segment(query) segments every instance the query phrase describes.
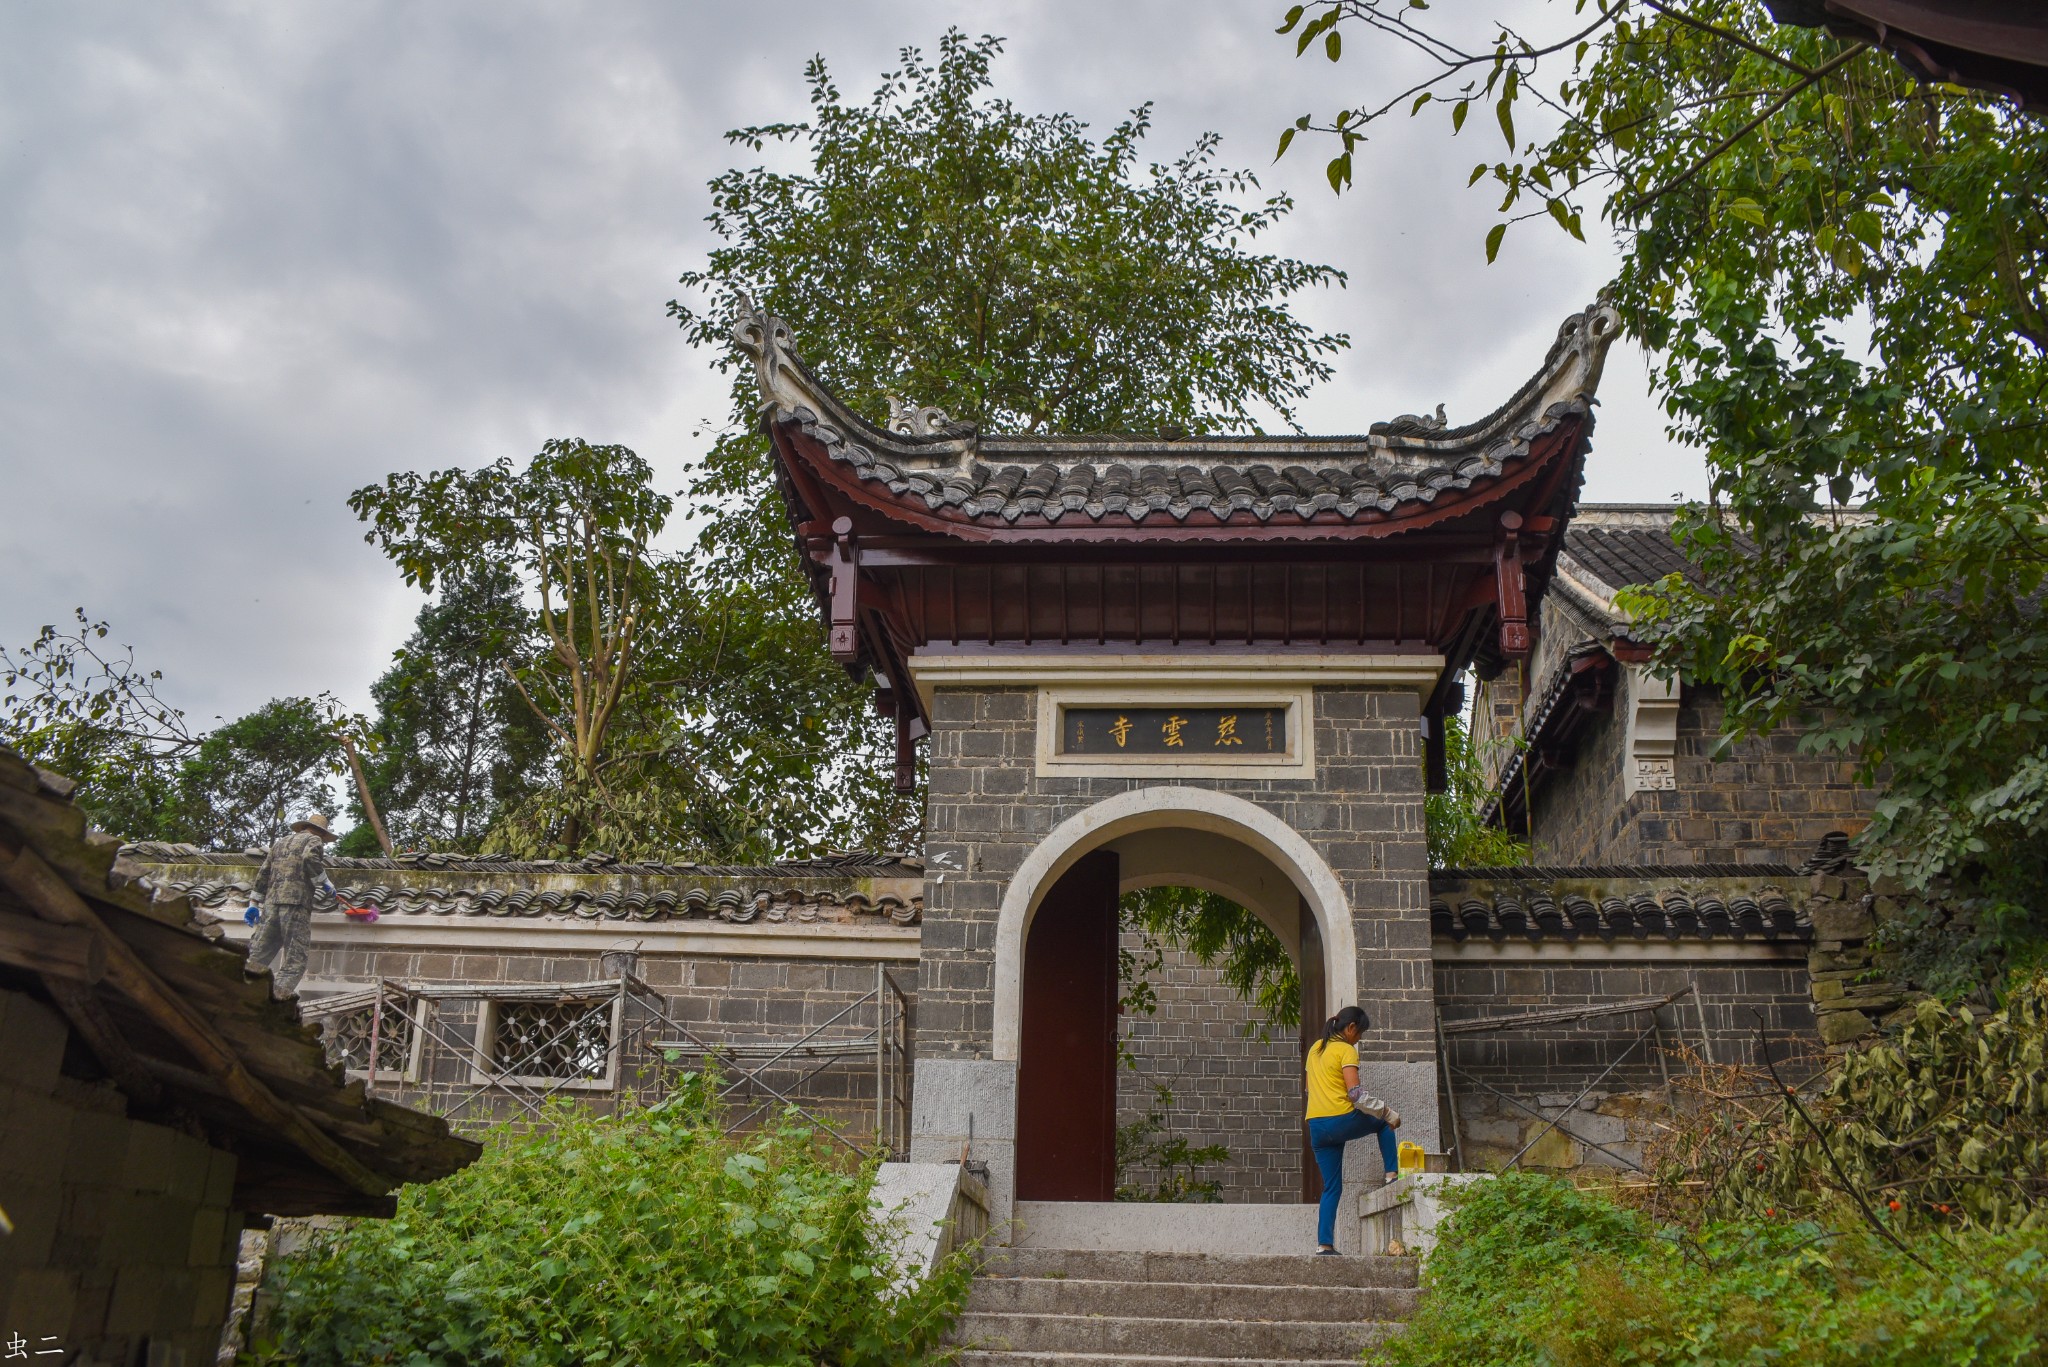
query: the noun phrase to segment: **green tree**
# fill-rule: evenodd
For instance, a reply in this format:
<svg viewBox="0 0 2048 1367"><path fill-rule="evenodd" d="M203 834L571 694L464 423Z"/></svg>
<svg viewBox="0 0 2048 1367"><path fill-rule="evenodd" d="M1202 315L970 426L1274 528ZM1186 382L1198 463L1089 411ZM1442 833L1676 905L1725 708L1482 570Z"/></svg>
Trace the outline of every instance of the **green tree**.
<svg viewBox="0 0 2048 1367"><path fill-rule="evenodd" d="M377 749L365 767L371 794L394 840L403 846L476 852L498 814L523 800L543 777L551 739L540 717L523 700L504 666L529 659L535 627L514 575L503 566L486 564L440 581L438 598L418 613L414 632L395 654L392 667L372 685ZM377 847L359 795L351 798L357 825L338 847L345 854L375 854Z"/></svg>
<svg viewBox="0 0 2048 1367"><path fill-rule="evenodd" d="M1425 822L1430 868L1510 868L1530 862L1529 846L1499 827L1488 824L1483 815L1491 790L1465 720L1455 715L1445 717L1443 740L1446 764L1445 791L1428 794L1425 803Z"/></svg>
<svg viewBox="0 0 2048 1367"><path fill-rule="evenodd" d="M674 503L653 489L651 467L625 447L554 440L522 470L506 459L477 471L401 472L353 494L351 504L410 582L430 590L490 567L505 579L490 621L462 628L487 630L498 653L490 664L548 741L549 782L511 785L485 833L466 823L464 838L520 854L575 854L597 849L628 858L684 857L724 862L757 861L816 851L877 829L851 817L842 793L861 779L845 762L848 734L868 720L841 703L854 687L815 646L815 622L745 584L694 575L683 559L655 547ZM416 779L415 800L443 810L459 797L456 772L418 750L434 738L401 718L387 737L378 768ZM389 682L395 707L407 690L426 690L441 664L424 657L415 669L403 659ZM515 631L505 598L513 586L537 607L529 626ZM530 766L533 729L507 734L506 755ZM484 676L464 674L471 702L486 707ZM405 704L442 703L424 694ZM501 694L488 708L512 706Z"/></svg>
<svg viewBox="0 0 2048 1367"><path fill-rule="evenodd" d="M1292 208L1284 195L1237 203L1257 187L1253 176L1216 167L1213 136L1166 165L1139 162L1149 116L1142 108L1096 143L1071 115L1028 115L990 93L999 39L943 37L935 63L909 48L865 105L845 102L820 58L809 65L809 120L737 129L727 138L752 153L783 143L807 153L808 168L735 167L712 180L710 224L722 243L681 280L689 295L670 305L687 338L733 369L729 327L744 295L758 297L789 321L822 375L858 409L881 416L896 395L996 429L1079 431L1255 426L1267 413L1288 419L1294 400L1330 372L1325 357L1347 343L1295 320L1286 301L1306 288L1343 282L1338 271L1247 249ZM735 628L725 639L749 664L748 689L779 697L804 720L785 738L829 808L822 816L838 842L873 846L914 843L920 801L893 793L893 733L873 712L866 683L849 679L827 656L755 415L757 396L750 376L735 374L731 423L709 451L692 491L705 517L694 581L706 611Z"/></svg>
<svg viewBox="0 0 2048 1367"><path fill-rule="evenodd" d="M559 783L510 819L514 838L531 849L581 850L589 837L631 836L621 817L622 795L607 780L622 759L612 736L639 670L641 640L666 616L649 597L658 580L652 543L665 524L674 501L652 489L652 468L626 447L552 439L522 470L507 458L475 471L397 472L350 495L350 505L372 528L365 536L397 564L407 581L431 592L437 582L481 564L505 567L537 601L538 649L499 668L551 736Z"/></svg>
<svg viewBox="0 0 2048 1367"><path fill-rule="evenodd" d="M1736 736L1801 722L1807 747L1854 752L1864 779L1887 789L1860 847L1864 861L1922 888L1944 881L1970 898L1978 948L1998 954L2037 934L2048 888L2048 629L2039 610L2048 555L2042 433L2048 428L2048 126L1992 95L1913 79L1894 58L1815 29L1777 26L1761 0L1610 0L1598 9L1518 9L1516 22L1553 22L1542 37L1500 25L1489 42L1466 44L1439 21L1388 0L1345 0L1290 9L1282 31L1338 60L1345 31L1400 42L1422 74L1318 123L1304 115L1280 145L1309 130L1336 141L1327 175L1341 189L1378 117L1443 108L1455 135L1476 102L1505 152L1473 168L1503 199L1485 248L1491 260L1511 222L1546 217L1577 237L1587 208L1603 214L1623 255L1614 295L1629 331L1658 357L1653 377L1676 440L1705 451L1713 497L1683 520L1703 581L1668 580L1631 596L1628 606L1668 667L1721 689Z"/></svg>
<svg viewBox="0 0 2048 1367"><path fill-rule="evenodd" d="M162 672L138 667L132 647L107 647L109 625L76 608L69 626L45 625L32 643L20 648L0 648L0 737L32 762L76 781L75 799L97 827L129 839L181 841L191 838L180 819L176 790L180 761L197 749L203 736L157 694Z"/></svg>
<svg viewBox="0 0 2048 1367"><path fill-rule="evenodd" d="M262 846L281 837L305 811L331 809L333 799L328 780L337 771L337 718L329 700L299 697L274 700L245 716L215 728L179 766L175 787L177 820L187 841L215 848Z"/></svg>

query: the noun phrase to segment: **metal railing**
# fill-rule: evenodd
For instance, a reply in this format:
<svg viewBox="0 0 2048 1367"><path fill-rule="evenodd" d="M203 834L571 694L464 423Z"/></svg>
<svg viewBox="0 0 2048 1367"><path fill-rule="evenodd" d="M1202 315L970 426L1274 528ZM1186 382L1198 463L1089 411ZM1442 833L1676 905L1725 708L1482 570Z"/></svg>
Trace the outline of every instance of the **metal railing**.
<svg viewBox="0 0 2048 1367"><path fill-rule="evenodd" d="M738 1132L781 1112L799 1115L856 1153L870 1148L848 1135L871 1135L871 1146L898 1158L907 1150L910 1114L910 1000L886 967L877 965L874 987L791 1040L717 1039L679 1019L671 1003L628 969L616 977L569 984L434 984L381 980L368 987L304 1004L303 1015L324 1028L331 1060L346 1065L373 1092L413 1104L428 1102L453 1124L485 1125L505 1118L493 1102L512 1101L513 1115L539 1121L548 1102L565 1094L600 1101L624 1095L658 1101L671 1080L663 1072L687 1059L702 1059L718 1069L726 1133ZM874 1092L866 1126L821 1114L828 1104L807 1085L835 1067L852 1079L871 1067ZM554 1008L552 1016L538 1012L508 1051L492 1013L520 1005ZM476 1003L468 1021L443 1008L462 1002ZM605 1046L595 1053L589 1043L601 1025ZM411 1032L401 1043L388 1034L397 1028Z"/></svg>
<svg viewBox="0 0 2048 1367"><path fill-rule="evenodd" d="M1455 1081L1459 1078L1534 1119L1544 1123L1503 1166L1513 1169L1553 1129L1635 1171L1642 1171L1642 1165L1611 1147L1580 1134L1564 1123L1582 1101L1647 1041L1655 1040L1653 1054L1661 1076L1668 1086L1670 1075L1661 1010L1690 996L1698 1031L1701 1059L1712 1065L1714 1058L1697 980L1689 980L1686 986L1662 997L1632 999L1578 1008L1563 1008L1444 1022L1440 1007L1436 1013L1436 1029L1454 1158L1460 1170L1465 1167ZM1448 1041L1460 1036L1528 1029L1647 1012L1650 1022L1596 1075L1552 1117L1452 1062Z"/></svg>

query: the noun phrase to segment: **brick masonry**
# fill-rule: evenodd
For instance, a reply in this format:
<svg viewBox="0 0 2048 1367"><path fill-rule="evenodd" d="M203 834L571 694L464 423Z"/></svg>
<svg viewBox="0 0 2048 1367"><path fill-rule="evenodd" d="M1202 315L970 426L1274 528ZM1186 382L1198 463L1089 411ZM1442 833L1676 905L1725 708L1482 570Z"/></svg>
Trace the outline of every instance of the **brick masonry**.
<svg viewBox="0 0 2048 1367"><path fill-rule="evenodd" d="M520 1115L521 1103L507 1096L469 1100L475 1091L467 1046L476 1039L480 1014L493 986L592 982L612 976L602 954L488 948L489 927L483 927L477 951L422 950L399 943L380 949L314 945L308 981L323 983L387 981L475 986L477 995L445 997L421 1004L428 1042L417 1077L380 1081L379 1094L446 1114L467 1101L454 1123L467 1126ZM816 958L725 957L643 953L634 968L675 1024L706 1045L788 1043L821 1026L821 1039L845 1039L874 1030L874 1006L858 1004L877 989L876 963ZM766 1080L820 1114L857 1129L872 1129L877 1066L871 1053L810 1073L810 1062L787 1061L766 1075ZM655 1046L676 1036L676 1030L631 1000L624 1010L618 1087L573 1086L560 1090L603 1110L628 1091L643 1098L659 1093L673 1067L698 1067L701 1057L684 1053L672 1064ZM911 1004L913 1031L918 968L914 959L882 965ZM746 1086L728 1098L738 1116L761 1102L777 1113L781 1104L765 1091Z"/></svg>
<svg viewBox="0 0 2048 1367"><path fill-rule="evenodd" d="M1484 1167L1505 1161L1543 1128L1527 1111L1566 1116L1566 1128L1640 1159L1643 1123L1656 1107L1649 1097L1665 1079L1665 1069L1684 1065L1676 1050L1701 1048L1701 1020L1688 997L1657 1011L1666 1056L1660 1067L1656 1036L1637 1048L1596 1088L1581 1115L1567 1115L1565 1104L1621 1056L1650 1021L1647 1013L1513 1031L1448 1037L1451 1062L1467 1074L1456 1086L1467 1166ZM1771 1042L1773 1058L1797 1077L1811 1071L1819 1044L1804 952L1796 948L1781 956L1619 962L1597 958L1484 962L1450 958L1437 964L1437 991L1446 1022L1667 995L1696 982L1704 1014L1705 1042L1717 1062L1759 1063L1759 1026ZM1541 1139L1523 1164L1542 1167L1615 1166L1612 1158L1564 1133ZM1501 1100L1489 1087L1516 1098L1528 1111Z"/></svg>
<svg viewBox="0 0 2048 1367"><path fill-rule="evenodd" d="M1724 710L1715 690L1687 685L1681 692L1674 789L1623 796L1625 719L1618 708L1597 720L1582 734L1571 769L1554 776L1533 800L1532 862L1556 866L1799 862L1832 831L1854 833L1867 823L1877 792L1855 783L1851 759L1800 752L1801 730L1787 726L1766 737L1737 742L1717 754Z"/></svg>
<svg viewBox="0 0 2048 1367"><path fill-rule="evenodd" d="M919 1015L920 1058L990 1058L993 1038L995 932L1003 891L1026 857L1058 825L1110 796L1172 782L1229 793L1264 807L1315 846L1340 881L1352 906L1361 993L1383 1004L1385 1028L1374 1033L1368 1056L1393 1063L1432 1059L1430 954L1418 702L1411 692L1326 686L1313 691L1317 774L1313 780L1044 777L1036 773L1036 689L941 687L935 693L926 848L929 869L922 943L924 970Z"/></svg>
<svg viewBox="0 0 2048 1367"><path fill-rule="evenodd" d="M240 1217L229 1209L236 1168L235 1157L170 1128L127 1120L123 1099L109 1087L83 1084L59 1074L69 1031L60 1017L24 995L0 991L0 1198L16 1230L0 1240L0 1335L25 1339L27 1360L125 1367L132 1362L206 1364L214 1359L235 1276ZM32 1356L53 1345L64 1350L61 1359Z"/></svg>
<svg viewBox="0 0 2048 1367"><path fill-rule="evenodd" d="M1136 1065L1119 1071L1118 1122L1122 1126L1142 1117L1154 1106L1154 1086L1165 1085L1175 1094L1162 1138L1183 1138L1192 1146L1222 1144L1230 1150L1229 1161L1196 1174L1198 1178L1222 1180L1221 1200L1232 1203L1287 1203L1301 1199L1303 1084L1298 1042L1292 1031L1280 1031L1264 1042L1244 1029L1257 1014L1224 984L1218 972L1183 952L1167 949L1160 968L1146 975L1158 997L1153 1015L1127 1015L1122 1021L1121 1038ZM1124 1174L1123 1181L1144 1188L1156 1188L1160 1173L1139 1166ZM1138 951L1142 938L1126 932L1123 947Z"/></svg>

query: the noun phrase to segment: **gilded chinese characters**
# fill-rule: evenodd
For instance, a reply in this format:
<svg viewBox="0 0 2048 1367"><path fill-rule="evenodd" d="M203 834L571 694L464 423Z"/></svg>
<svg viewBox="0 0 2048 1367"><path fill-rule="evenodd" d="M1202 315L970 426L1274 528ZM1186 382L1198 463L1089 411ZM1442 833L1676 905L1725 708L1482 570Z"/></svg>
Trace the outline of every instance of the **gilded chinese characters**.
<svg viewBox="0 0 2048 1367"><path fill-rule="evenodd" d="M1233 755L1286 753L1286 709L1281 707L1085 708L1068 707L1064 712L1060 735L1060 752L1073 755L1101 755L1136 754L1192 759L1222 752Z"/></svg>

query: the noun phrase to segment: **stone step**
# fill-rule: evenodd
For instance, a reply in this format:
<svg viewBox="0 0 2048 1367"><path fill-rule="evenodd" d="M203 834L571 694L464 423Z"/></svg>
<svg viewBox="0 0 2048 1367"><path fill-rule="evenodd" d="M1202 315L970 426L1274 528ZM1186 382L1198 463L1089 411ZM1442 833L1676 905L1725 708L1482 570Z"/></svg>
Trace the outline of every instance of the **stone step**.
<svg viewBox="0 0 2048 1367"><path fill-rule="evenodd" d="M984 1275L994 1277L1039 1277L1107 1281L1322 1287L1338 1286L1411 1288L1417 1285L1417 1260L1410 1258L1363 1256L1321 1257L1313 1254L1245 1256L1018 1247L994 1251L985 1263Z"/></svg>
<svg viewBox="0 0 2048 1367"><path fill-rule="evenodd" d="M1398 1326L1382 1322L1323 1323L1296 1321L1257 1321L967 1312L961 1316L952 1334L953 1342L965 1348L1014 1353L1128 1355L1186 1359L1200 1357L1267 1360L1356 1359Z"/></svg>
<svg viewBox="0 0 2048 1367"><path fill-rule="evenodd" d="M1277 1285L1149 1281L1137 1282L1048 1277L981 1277L976 1280L967 1304L968 1311L1016 1314L1054 1314L1231 1320L1342 1322L1386 1321L1406 1318L1413 1310L1418 1291L1406 1287Z"/></svg>
<svg viewBox="0 0 2048 1367"><path fill-rule="evenodd" d="M1229 1358L1113 1354L967 1351L955 1359L959 1367L1361 1367L1356 1356L1330 1359L1272 1358Z"/></svg>

